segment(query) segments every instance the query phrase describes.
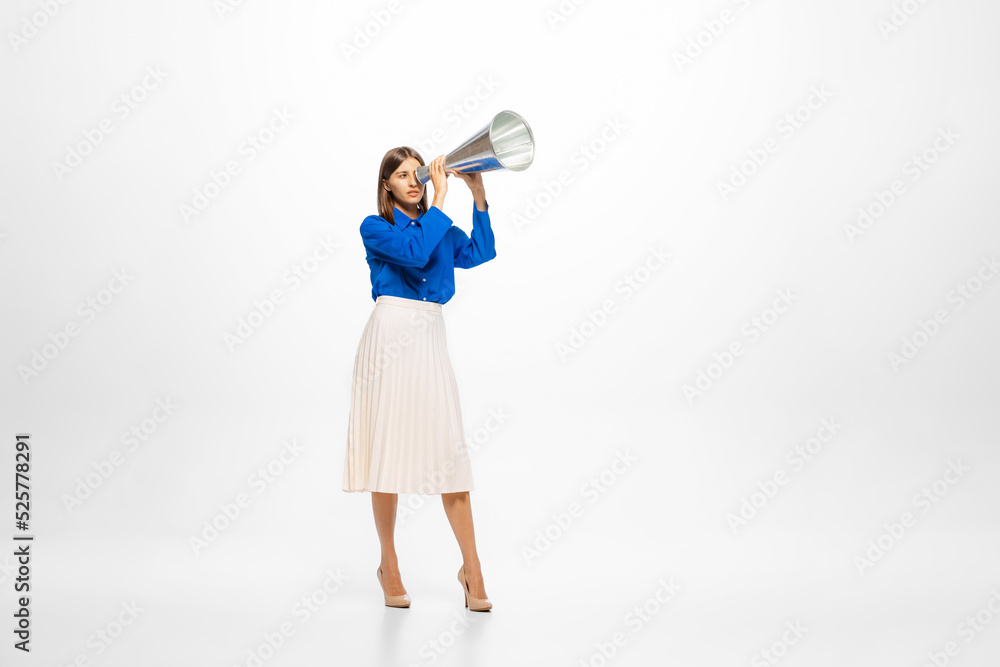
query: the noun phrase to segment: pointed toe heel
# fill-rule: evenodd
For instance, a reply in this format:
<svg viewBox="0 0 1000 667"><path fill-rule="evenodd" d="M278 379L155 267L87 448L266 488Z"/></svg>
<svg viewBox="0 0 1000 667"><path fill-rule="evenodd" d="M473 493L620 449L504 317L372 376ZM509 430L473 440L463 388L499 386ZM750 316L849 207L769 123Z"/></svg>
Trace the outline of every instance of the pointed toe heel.
<svg viewBox="0 0 1000 667"><path fill-rule="evenodd" d="M464 564L458 572L458 579L462 587L465 600L465 606L471 611L490 611L493 606L488 598L476 598L472 597L466 580L464 574Z"/></svg>
<svg viewBox="0 0 1000 667"><path fill-rule="evenodd" d="M410 598L408 594L398 595L388 595L385 591L385 587L383 583L382 576L381 567L379 566L376 573L379 583L383 590L384 599L386 607L407 608L410 606Z"/></svg>

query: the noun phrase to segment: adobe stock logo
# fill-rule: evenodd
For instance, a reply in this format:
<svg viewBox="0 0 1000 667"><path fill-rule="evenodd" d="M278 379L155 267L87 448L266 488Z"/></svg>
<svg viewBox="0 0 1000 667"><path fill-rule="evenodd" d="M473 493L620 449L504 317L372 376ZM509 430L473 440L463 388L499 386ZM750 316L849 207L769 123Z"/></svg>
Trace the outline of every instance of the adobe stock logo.
<svg viewBox="0 0 1000 667"><path fill-rule="evenodd" d="M784 459L791 471L780 468L767 478L756 483L757 490L745 496L741 497L738 510L725 515L727 522L735 534L760 513L769 502L775 498L782 487L787 484L791 476L800 471L822 451L826 445L830 443L845 426L834 417L823 418L814 436L788 450Z"/></svg>
<svg viewBox="0 0 1000 667"><path fill-rule="evenodd" d="M244 168L268 148L276 138L288 128L295 115L283 107L274 109L268 120L256 131L246 136L237 149L239 157L228 160L223 167L217 170L210 169L208 179L204 179L202 186L192 188L192 196L190 203L184 202L178 205L178 211L185 224L190 224L192 220L206 210L232 183L237 175L242 174Z"/></svg>
<svg viewBox="0 0 1000 667"><path fill-rule="evenodd" d="M873 192L873 196L868 203L857 208L854 222L843 224L843 230L848 241L853 244L887 214L890 210L907 192L907 186L903 179L895 178L883 189L876 188ZM941 157L952 148L960 137L949 125L938 129L935 138L921 151L912 155L902 164L900 171L912 183L918 182Z"/></svg>
<svg viewBox="0 0 1000 667"><path fill-rule="evenodd" d="M237 348L247 342L262 325L275 315L279 306L285 303L288 296L296 291L330 259L340 244L332 240L331 236L318 236L310 252L301 259L293 263L282 275L281 284L291 286L286 289L275 287L264 297L255 299L248 313L239 317L233 331L226 331L223 335L223 340L230 353L234 353Z"/></svg>
<svg viewBox="0 0 1000 667"><path fill-rule="evenodd" d="M809 629L797 621L785 623L786 630L782 634L781 638L771 643L767 648L763 649L753 656L750 663L752 667L767 667L775 664L788 653L790 647L798 643Z"/></svg>
<svg viewBox="0 0 1000 667"><path fill-rule="evenodd" d="M661 613L675 598L682 587L674 582L673 577L661 577L657 580L658 588L640 605L636 605L623 616L622 624L631 629L633 636L637 635L654 620L655 616ZM594 643L594 649L587 657L579 659L578 663L579 667L606 667L609 663L629 641L630 636L620 629L611 633L605 641L598 641Z"/></svg>
<svg viewBox="0 0 1000 667"><path fill-rule="evenodd" d="M883 524L884 531L875 538L868 541L867 548L863 553L854 556L853 562L859 574L863 576L876 563L882 560L888 552L909 532L916 526L919 517L910 511L903 511L897 519ZM949 460L948 467L940 477L930 484L925 486L911 497L911 503L914 508L919 509L921 514L925 514L938 504L961 479L972 469L960 460Z"/></svg>
<svg viewBox="0 0 1000 667"><path fill-rule="evenodd" d="M492 96L501 84L491 74L486 76L480 75L476 86L471 93L448 107L442 115L443 125L436 126L427 134L425 139L417 141L412 145L424 156L436 155L436 149L446 141L448 134L447 126L452 130L456 130L478 110L482 107L484 102Z"/></svg>
<svg viewBox="0 0 1000 667"><path fill-rule="evenodd" d="M719 13L717 18L702 21L703 28L688 38L685 48L681 51L675 50L672 55L676 66L679 73L683 73L685 68L691 65L713 45L723 35L727 26L732 24L739 15L728 8L723 8ZM752 0L732 0L739 10L744 11L750 7Z"/></svg>
<svg viewBox="0 0 1000 667"><path fill-rule="evenodd" d="M245 491L241 491L235 497L218 504L219 511L209 518L204 520L198 532L189 535L188 544L195 556L199 556L220 538L222 534L235 524L238 520L253 503L254 498ZM248 476L246 484L260 495L273 485L306 449L294 439L284 441L281 452Z"/></svg>
<svg viewBox="0 0 1000 667"><path fill-rule="evenodd" d="M791 140L829 101L834 95L828 90L825 83L811 87L807 98L799 105L779 118L773 126L778 137L770 136L757 147L748 148L745 152L747 157L733 166L726 181L718 180L715 187L724 203L747 184L751 178L761 170L773 154L777 153L783 144Z"/></svg>
<svg viewBox="0 0 1000 667"><path fill-rule="evenodd" d="M353 36L350 42L342 41L340 45L340 49L347 63L351 63L353 58L360 56L362 51L368 47L392 22L395 16L403 10L404 6L400 0L388 0L384 8L370 11L371 18L362 25L355 26ZM412 4L409 0L405 1L405 6Z"/></svg>
<svg viewBox="0 0 1000 667"><path fill-rule="evenodd" d="M28 365L19 364L16 370L25 386L49 367L54 361L83 330L83 326L90 323L101 313L105 311L133 281L135 276L130 274L127 267L112 272L112 277L102 289L79 303L76 312L82 319L82 323L72 318L59 330L48 333L48 342L43 343L40 348L36 347L32 349Z"/></svg>
<svg viewBox="0 0 1000 667"><path fill-rule="evenodd" d="M935 310L931 317L918 319L916 328L910 335L902 337L900 347L887 353L887 360L893 371L899 372L900 368L912 362L916 357L942 330L952 319L946 307L940 307ZM981 257L981 261L974 274L954 286L948 293L946 299L947 303L955 305L954 312L961 311L1000 271L1000 266L994 253L991 257Z"/></svg>
<svg viewBox="0 0 1000 667"><path fill-rule="evenodd" d="M70 0L42 0L38 3L40 11L36 11L29 17L23 17L19 32L8 32L8 39L15 54L32 39L59 14L63 6L68 4Z"/></svg>
<svg viewBox="0 0 1000 667"><path fill-rule="evenodd" d="M553 546L555 542L562 538L584 513L586 509L582 503L573 500L564 511L550 514L552 521L542 528L535 530L534 541L530 544L522 545L521 552L529 566ZM598 501L638 460L627 447L624 451L617 450L615 459L598 475L592 477L581 486L579 493L581 497L589 499L590 505Z"/></svg>
<svg viewBox="0 0 1000 667"><path fill-rule="evenodd" d="M736 359L746 353L746 346L742 339L737 338L721 351L713 353L713 359L704 369L698 368L694 383L682 385L682 391L690 406L695 403L695 399L704 395L734 364ZM742 324L740 331L751 343L756 341L777 322L782 314L786 313L793 303L800 298L789 289L779 289L770 307L766 307L757 315L753 316Z"/></svg>
<svg viewBox="0 0 1000 667"><path fill-rule="evenodd" d="M117 448L109 453L107 457L91 463L92 471L81 477L77 477L71 493L63 493L61 499L69 515L71 515L104 484L108 482L120 467L129 459L134 458ZM174 403L169 396L164 399L156 398L156 406L149 415L121 434L120 440L122 444L127 446L127 452L136 452L141 445L145 444L174 413L180 406Z"/></svg>
<svg viewBox="0 0 1000 667"><path fill-rule="evenodd" d="M568 338L557 342L554 347L561 361L565 362L582 349L587 342L593 338L615 312L618 312L619 298L614 295L603 300L599 306L592 310L588 309L585 314L585 318L571 326ZM655 247L649 244L647 254L643 261L634 268L622 274L620 279L615 284L613 290L614 294L622 294L621 303L628 301L660 270L665 266L672 255L664 251L662 247Z"/></svg>
<svg viewBox="0 0 1000 667"><path fill-rule="evenodd" d="M536 223L545 211L549 209L570 187L576 181L577 175L584 172L589 168L619 140L624 132L630 125L617 116L607 119L602 129L586 143L580 144L577 150L570 156L569 163L575 167L575 171L570 169L562 169L550 179L542 179L542 188L537 189L535 194L526 198L520 212L516 211L509 216L518 234L522 233L524 228Z"/></svg>
<svg viewBox="0 0 1000 667"><path fill-rule="evenodd" d="M56 160L52 164L53 172L61 183L72 173L83 164L86 158L94 153L97 148L134 112L149 98L151 93L159 88L166 79L167 74L160 65L146 66L142 79L113 100L109 106L111 114L98 121L95 127L83 129L82 139L66 147L62 163Z"/></svg>
<svg viewBox="0 0 1000 667"><path fill-rule="evenodd" d="M884 41L888 41L890 36L898 31L907 24L912 17L926 4L927 0L905 0L900 4L893 4L891 13L888 19L882 19L878 21L877 26Z"/></svg>
<svg viewBox="0 0 1000 667"><path fill-rule="evenodd" d="M996 619L1000 616L1000 592L994 587L989 591L991 595L984 605L972 613L968 613L965 617L956 627L955 632L964 639L966 645L970 644ZM949 640L942 646L940 651L927 652L927 660L922 667L944 667L950 663L951 659L959 655L962 648L956 640Z"/></svg>
<svg viewBox="0 0 1000 667"><path fill-rule="evenodd" d="M213 6L220 21L225 19L226 15L234 11L245 2L243 0L215 0Z"/></svg>

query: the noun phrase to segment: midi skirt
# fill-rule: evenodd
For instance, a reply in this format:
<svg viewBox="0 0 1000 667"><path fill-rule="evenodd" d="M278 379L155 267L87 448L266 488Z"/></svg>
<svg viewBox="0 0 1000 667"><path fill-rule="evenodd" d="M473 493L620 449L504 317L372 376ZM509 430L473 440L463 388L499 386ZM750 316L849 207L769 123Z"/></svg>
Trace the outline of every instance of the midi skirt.
<svg viewBox="0 0 1000 667"><path fill-rule="evenodd" d="M441 304L393 296L379 295L360 340L354 364L349 419L342 488L348 492L370 491L389 493L434 494L474 490L469 453L465 438L457 384L449 356Z"/></svg>

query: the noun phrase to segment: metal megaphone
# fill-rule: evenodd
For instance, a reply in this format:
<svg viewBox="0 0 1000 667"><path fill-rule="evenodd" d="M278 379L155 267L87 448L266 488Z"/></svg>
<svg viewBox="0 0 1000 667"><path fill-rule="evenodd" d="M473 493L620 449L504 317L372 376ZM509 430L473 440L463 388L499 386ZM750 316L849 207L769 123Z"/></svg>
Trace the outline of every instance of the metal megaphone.
<svg viewBox="0 0 1000 667"><path fill-rule="evenodd" d="M532 131L525 120L519 115L511 111L501 111L484 127L445 157L445 169L454 169L463 173L484 172L502 169L518 172L527 169L533 161L534 144ZM428 165L419 167L414 174L423 185L430 180Z"/></svg>

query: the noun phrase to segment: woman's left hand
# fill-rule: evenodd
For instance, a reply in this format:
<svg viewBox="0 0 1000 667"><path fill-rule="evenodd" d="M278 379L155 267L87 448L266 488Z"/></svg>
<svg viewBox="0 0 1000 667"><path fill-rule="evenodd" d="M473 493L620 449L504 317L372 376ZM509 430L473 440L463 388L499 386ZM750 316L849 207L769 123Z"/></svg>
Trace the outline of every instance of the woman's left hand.
<svg viewBox="0 0 1000 667"><path fill-rule="evenodd" d="M469 188L474 191L483 188L482 174L479 172L466 173L460 172L454 169L449 169L446 171L450 174L458 177L465 181Z"/></svg>

